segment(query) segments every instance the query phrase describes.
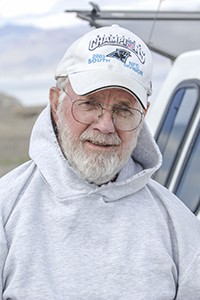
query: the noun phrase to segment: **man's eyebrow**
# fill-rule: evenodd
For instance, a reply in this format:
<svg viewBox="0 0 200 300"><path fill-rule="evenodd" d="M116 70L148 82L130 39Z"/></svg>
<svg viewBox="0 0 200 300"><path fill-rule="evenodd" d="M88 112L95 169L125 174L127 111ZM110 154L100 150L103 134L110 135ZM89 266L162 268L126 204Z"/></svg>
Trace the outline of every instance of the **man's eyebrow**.
<svg viewBox="0 0 200 300"><path fill-rule="evenodd" d="M133 99L133 101L131 100L121 100L117 103L115 104L117 105L126 106L127 107L131 107L135 105L136 99Z"/></svg>
<svg viewBox="0 0 200 300"><path fill-rule="evenodd" d="M117 101L112 104L115 106L119 106L130 107L130 108L134 106L136 104L137 100L138 99L132 98L134 99L127 99L121 100L120 98L116 98L115 101ZM93 94L94 95L90 94L89 95L85 95L83 99L82 97L81 100L85 101L90 100L97 102L99 102L100 103L106 101L101 96Z"/></svg>
<svg viewBox="0 0 200 300"><path fill-rule="evenodd" d="M92 99L96 100L94 99L100 99L100 96L93 94L87 94L89 95L85 95L81 97L85 97L81 99L87 100L90 99L88 100Z"/></svg>

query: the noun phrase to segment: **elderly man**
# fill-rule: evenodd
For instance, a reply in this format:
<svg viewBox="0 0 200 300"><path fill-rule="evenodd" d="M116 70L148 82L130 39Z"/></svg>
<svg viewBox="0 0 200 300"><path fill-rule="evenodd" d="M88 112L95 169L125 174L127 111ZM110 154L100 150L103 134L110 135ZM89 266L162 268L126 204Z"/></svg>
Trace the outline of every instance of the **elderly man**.
<svg viewBox="0 0 200 300"><path fill-rule="evenodd" d="M200 300L200 223L181 201L150 177L161 166L161 155L144 121L148 106L148 97L151 93L152 60L150 51L141 39L126 29L116 26L111 26L91 31L78 40L67 50L56 71L56 87L50 88L50 103L37 120L33 130L30 145L30 161L19 167L0 180L0 239L1 299L58 300L94 300L98 299L115 300L119 299L128 300Z"/></svg>

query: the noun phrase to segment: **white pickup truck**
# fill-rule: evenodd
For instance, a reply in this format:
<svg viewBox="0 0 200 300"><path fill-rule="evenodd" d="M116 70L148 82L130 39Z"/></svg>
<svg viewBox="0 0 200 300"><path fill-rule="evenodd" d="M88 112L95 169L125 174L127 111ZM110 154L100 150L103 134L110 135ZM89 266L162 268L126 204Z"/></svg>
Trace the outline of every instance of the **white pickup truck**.
<svg viewBox="0 0 200 300"><path fill-rule="evenodd" d="M154 178L172 191L200 218L200 50L182 53L175 61L162 87L156 100L151 107L147 115L147 121L163 155L163 164L159 171L155 174Z"/></svg>

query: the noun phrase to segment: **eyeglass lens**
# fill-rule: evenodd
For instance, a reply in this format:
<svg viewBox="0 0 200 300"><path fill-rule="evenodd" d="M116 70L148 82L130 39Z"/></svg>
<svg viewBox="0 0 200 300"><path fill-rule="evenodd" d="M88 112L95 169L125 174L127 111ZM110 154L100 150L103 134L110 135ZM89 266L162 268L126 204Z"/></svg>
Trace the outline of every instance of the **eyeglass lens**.
<svg viewBox="0 0 200 300"><path fill-rule="evenodd" d="M75 120L83 124L87 125L91 124L95 122L98 122L103 115L103 110L105 110L106 109L102 107L100 103L93 101L92 101L75 100L72 105L72 114ZM142 120L143 113L138 109L120 106L116 106L118 107L112 109L112 117L114 124L115 125L117 129L124 131L131 131L136 129L140 124Z"/></svg>

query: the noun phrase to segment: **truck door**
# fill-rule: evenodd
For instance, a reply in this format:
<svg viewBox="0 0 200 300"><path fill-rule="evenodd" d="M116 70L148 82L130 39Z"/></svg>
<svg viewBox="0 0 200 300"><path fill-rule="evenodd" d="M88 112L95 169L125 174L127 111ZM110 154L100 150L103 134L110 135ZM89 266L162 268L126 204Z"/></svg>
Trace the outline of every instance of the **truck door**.
<svg viewBox="0 0 200 300"><path fill-rule="evenodd" d="M181 200L195 213L197 214L199 208L200 196L200 181L198 177L200 169L200 152L199 131L200 109L200 80L187 80L178 85L171 97L155 137L163 156L163 164L153 178L162 184L178 195ZM195 176L197 180L193 180Z"/></svg>

